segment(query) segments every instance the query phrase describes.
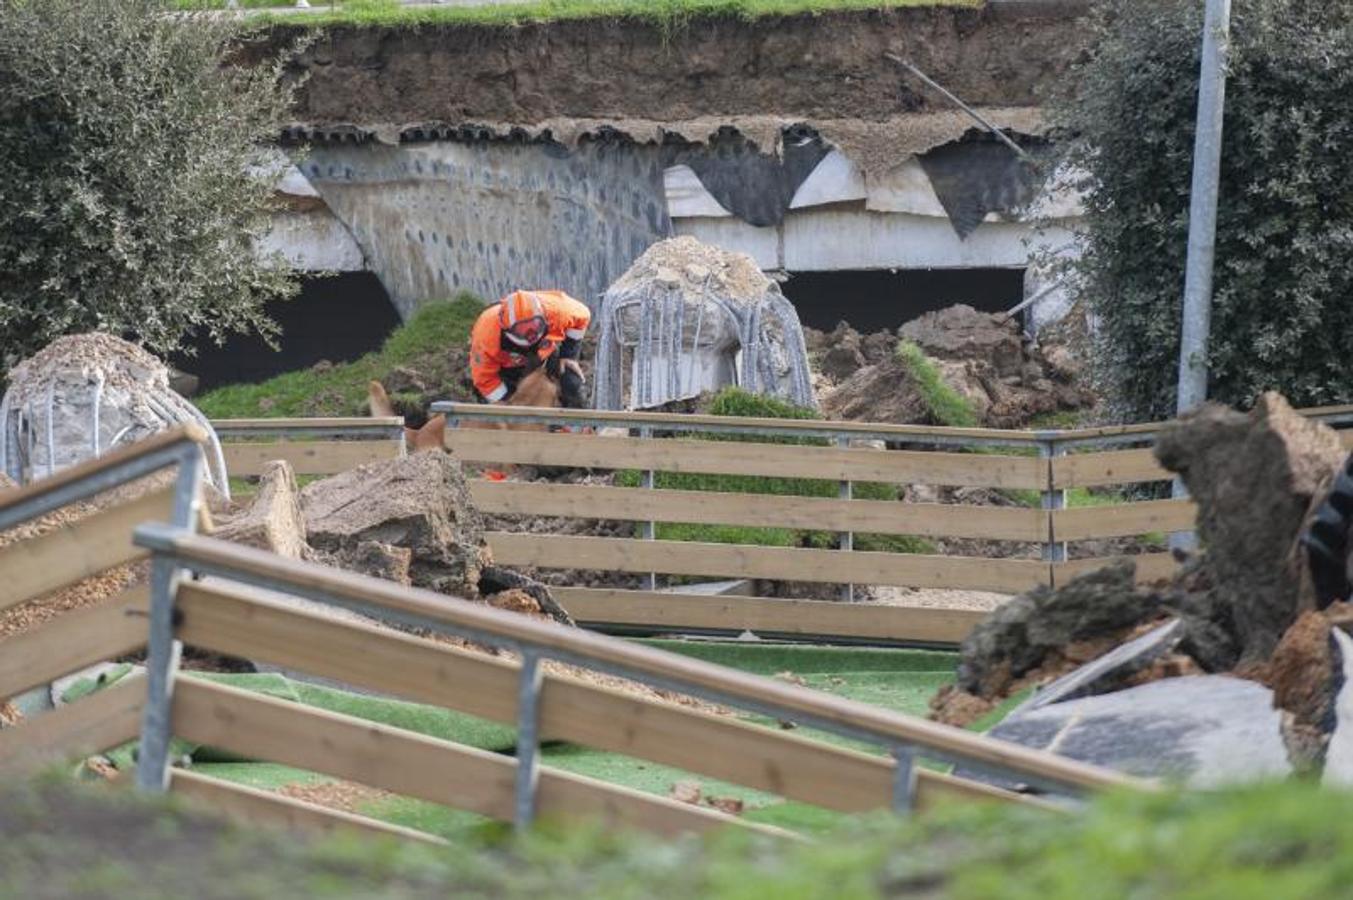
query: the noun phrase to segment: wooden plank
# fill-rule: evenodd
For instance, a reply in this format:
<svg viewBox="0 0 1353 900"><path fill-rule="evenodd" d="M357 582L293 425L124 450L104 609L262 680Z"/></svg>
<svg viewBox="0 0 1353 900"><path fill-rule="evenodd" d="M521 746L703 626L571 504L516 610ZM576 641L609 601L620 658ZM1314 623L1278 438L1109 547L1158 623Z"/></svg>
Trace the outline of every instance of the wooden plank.
<svg viewBox="0 0 1353 900"><path fill-rule="evenodd" d="M1047 520L1045 511L1020 507L984 507L892 501L878 501L614 487L609 486L475 480L469 484L476 506L486 513L730 525L769 526L863 533L899 534L1041 542L1047 537Z"/></svg>
<svg viewBox="0 0 1353 900"><path fill-rule="evenodd" d="M0 641L0 699L11 697L91 665L138 650L146 644L147 636L148 586L138 585L124 591L116 598L99 606L66 614L36 630L15 635Z"/></svg>
<svg viewBox="0 0 1353 900"><path fill-rule="evenodd" d="M1018 593L1048 582L1048 564L1035 560L1007 559L769 547L747 545L491 532L486 535L495 560L501 564L643 573L657 573L832 583L841 582Z"/></svg>
<svg viewBox="0 0 1353 900"><path fill-rule="evenodd" d="M1047 479L1047 462L1034 457L915 451L888 451L736 442L665 439L612 438L589 435L447 429L447 445L459 459L490 464L528 464L613 469L637 468L664 471L920 484L1015 488L1043 490Z"/></svg>
<svg viewBox="0 0 1353 900"><path fill-rule="evenodd" d="M349 470L365 463L399 456L399 443L388 440L360 440L356 441L294 441L225 443L222 447L228 470L232 476L249 476L262 474L270 461L286 460L298 475L330 475Z"/></svg>
<svg viewBox="0 0 1353 900"><path fill-rule="evenodd" d="M174 793L187 797L246 825L262 825L312 833L328 834L350 832L371 836L408 840L445 847L450 843L437 836L374 819L230 782L182 769L172 769L170 775L170 790Z"/></svg>
<svg viewBox="0 0 1353 900"><path fill-rule="evenodd" d="M127 677L110 687L96 692L76 702L39 715L13 728L0 730L0 775L11 777L29 774L51 765L96 754L130 741L139 734L141 714L145 696L145 682L141 675Z"/></svg>
<svg viewBox="0 0 1353 900"><path fill-rule="evenodd" d="M507 821L512 819L516 760L501 755L423 736L415 733L183 676L176 683L173 710L176 733L191 741L348 780ZM537 797L539 814L546 818L598 820L610 826L632 827L670 836L690 832L701 832L732 824L767 831L777 831L748 825L734 817L542 766Z"/></svg>
<svg viewBox="0 0 1353 900"><path fill-rule="evenodd" d="M1086 507L1056 510L1052 512L1054 541L1061 542L1097 538L1139 535L1152 532L1192 531L1196 523L1197 507L1193 502L1184 500L1159 500L1127 503L1109 506Z"/></svg>
<svg viewBox="0 0 1353 900"><path fill-rule="evenodd" d="M1153 783L1043 752L1030 750L951 727L633 643L525 617L488 606L298 560L196 534L164 532L156 537L188 567L210 572L244 572L275 585L324 594L339 602L383 608L439 624L450 631L474 634L487 641L506 641L531 647L547 655L556 654L670 684L684 684L691 691L713 691L731 703L743 702L780 709L785 718L817 721L877 734L881 742L915 745L922 754L939 754L981 766L1089 789L1107 787L1150 789Z"/></svg>
<svg viewBox="0 0 1353 900"><path fill-rule="evenodd" d="M382 428L392 429L403 425L403 419L399 417L293 417L291 418L240 418L212 419L212 426L218 430L256 430L262 432L273 432L290 429L312 429L319 430L339 428L370 428L374 430Z"/></svg>
<svg viewBox="0 0 1353 900"><path fill-rule="evenodd" d="M593 625L622 625L682 629L749 631L762 634L835 637L947 644L959 644L987 614L979 611L899 607L877 604L723 596L706 596L613 589L553 588L555 596L578 622Z"/></svg>
<svg viewBox="0 0 1353 900"><path fill-rule="evenodd" d="M857 435L876 436L901 442L922 440L926 438L969 439L976 443L994 440L1009 441L1036 446L1040 439L1039 433L1028 431L858 422L713 416L705 414L663 413L599 410L575 410L497 405L490 408L475 403L452 403L446 415L450 421L461 415L468 421L510 422L548 415L561 421L598 422L617 427L652 426L656 431L667 427L707 429L713 431L735 427L792 433L814 434L826 431L845 436Z"/></svg>
<svg viewBox="0 0 1353 900"><path fill-rule="evenodd" d="M130 460L139 458L185 440L191 440L200 444L208 440L205 432L195 424L185 423L154 435L135 444L122 446L101 456L62 470L48 477L21 487L9 490L0 490L0 509L6 509L27 500L116 467Z"/></svg>
<svg viewBox="0 0 1353 900"><path fill-rule="evenodd" d="M0 598L0 610L51 592L120 565L145 557L146 552L132 544L132 531L136 526L149 521L168 522L172 514L174 489L172 484L125 503L99 511L72 524L33 538L19 541L0 550L0 578L6 587Z"/></svg>
<svg viewBox="0 0 1353 900"><path fill-rule="evenodd" d="M1136 565L1136 581L1141 584L1147 584L1172 577L1180 565L1172 554L1168 553L1153 553L1122 557L1103 557L1075 560L1053 564L1054 585L1060 586L1065 584L1074 577L1093 571L1123 559L1131 559Z"/></svg>
<svg viewBox="0 0 1353 900"><path fill-rule="evenodd" d="M844 812L856 812L883 807L890 796L892 764L888 760L674 704L663 703L564 676L546 674L541 697L541 730L546 739L569 741L667 765ZM287 607L249 589L224 583L199 582L182 585L178 597L183 620L180 636L193 645L250 658L508 724L515 724L519 665L502 659L476 654L390 630ZM922 805L947 799L997 799L1015 803L1019 797L920 769L917 796Z"/></svg>
<svg viewBox="0 0 1353 900"><path fill-rule="evenodd" d="M1135 449L1070 455L1052 459L1052 472L1053 488L1058 490L1079 487L1107 486L1173 479L1173 475L1157 463L1152 449Z"/></svg>

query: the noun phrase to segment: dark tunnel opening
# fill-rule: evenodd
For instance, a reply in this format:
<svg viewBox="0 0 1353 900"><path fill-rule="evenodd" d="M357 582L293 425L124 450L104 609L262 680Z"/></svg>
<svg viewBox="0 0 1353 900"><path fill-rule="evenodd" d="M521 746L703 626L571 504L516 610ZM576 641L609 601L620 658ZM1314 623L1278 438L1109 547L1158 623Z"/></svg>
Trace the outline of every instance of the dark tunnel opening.
<svg viewBox="0 0 1353 900"><path fill-rule="evenodd" d="M925 313L962 303L987 312L1000 312L1013 308L1023 300L1025 270L1014 268L975 269L858 270L793 273L782 286L783 293L794 304L803 325L829 331L843 319L859 332L891 330Z"/></svg>
<svg viewBox="0 0 1353 900"><path fill-rule="evenodd" d="M207 390L227 384L259 382L285 372L312 367L323 360L335 363L351 361L379 348L387 336L402 322L386 291L374 274L364 271L325 276L302 276L300 293L292 300L270 304L266 311L282 327L278 351L271 348L258 336L232 335L221 347L202 336L191 342L196 355L177 354L171 361L175 367L200 378L199 390Z"/></svg>

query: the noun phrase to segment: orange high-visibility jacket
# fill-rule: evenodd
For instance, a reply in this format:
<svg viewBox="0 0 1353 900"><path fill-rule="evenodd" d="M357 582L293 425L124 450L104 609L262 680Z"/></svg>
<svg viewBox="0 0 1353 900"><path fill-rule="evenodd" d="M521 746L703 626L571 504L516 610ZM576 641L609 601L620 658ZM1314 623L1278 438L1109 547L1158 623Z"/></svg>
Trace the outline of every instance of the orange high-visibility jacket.
<svg viewBox="0 0 1353 900"><path fill-rule="evenodd" d="M513 294L487 307L479 317L471 333L470 366L473 383L481 395L491 402L497 402L507 395L508 389L500 377L501 369L522 367L528 363L527 357L503 338L501 320L502 303L513 299ZM560 291L530 291L540 299L548 326L548 334L536 352L543 361L558 349L561 358L578 358L582 340L591 319L591 311L585 304Z"/></svg>

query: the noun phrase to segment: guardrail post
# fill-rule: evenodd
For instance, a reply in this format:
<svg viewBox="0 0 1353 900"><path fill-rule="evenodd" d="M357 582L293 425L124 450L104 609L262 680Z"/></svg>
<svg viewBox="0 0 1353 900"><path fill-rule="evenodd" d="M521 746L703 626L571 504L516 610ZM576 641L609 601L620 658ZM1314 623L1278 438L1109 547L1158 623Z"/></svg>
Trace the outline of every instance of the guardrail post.
<svg viewBox="0 0 1353 900"><path fill-rule="evenodd" d="M838 532L838 549L845 551L853 551L853 531ZM846 500L853 500L853 484L850 479L840 480L838 495L839 499ZM846 602L854 602L854 583L846 583L842 589L842 599ZM836 440L837 447L845 449L849 447L849 438L840 435Z"/></svg>
<svg viewBox="0 0 1353 900"><path fill-rule="evenodd" d="M893 781L892 810L899 815L909 815L914 808L915 794L915 749L909 746L895 746L891 752L896 765Z"/></svg>
<svg viewBox="0 0 1353 900"><path fill-rule="evenodd" d="M1040 457L1049 461L1047 479L1042 498L1042 507L1048 514L1048 535L1044 542L1043 559L1050 563L1065 562L1067 557L1066 542L1056 542L1053 526L1054 512L1066 508L1066 491L1054 488L1054 470L1052 460L1066 455L1066 449L1059 443L1056 433L1040 435Z"/></svg>
<svg viewBox="0 0 1353 900"><path fill-rule="evenodd" d="M181 569L173 559L157 555L152 561L147 658L147 689L137 756L136 785L144 791L162 792L168 789L170 763L169 754L172 732L172 704L173 684L181 656L182 646L175 638L175 596ZM173 524L190 532L196 528L203 452L194 444L186 447L179 461L172 516Z"/></svg>
<svg viewBox="0 0 1353 900"><path fill-rule="evenodd" d="M642 523L642 536L644 540L652 541L656 539L656 527L655 522L650 520ZM655 472L651 468L643 473L642 487L646 489L651 490L655 488ZM645 589L651 591L656 590L656 573L650 571L645 577ZM653 435L652 426L642 426L639 430L640 438L652 440Z"/></svg>
<svg viewBox="0 0 1353 900"><path fill-rule="evenodd" d="M518 695L518 730L516 746L516 762L514 823L517 830L524 830L534 822L536 810L536 792L539 774L539 700L543 677L539 654L529 651L523 652Z"/></svg>

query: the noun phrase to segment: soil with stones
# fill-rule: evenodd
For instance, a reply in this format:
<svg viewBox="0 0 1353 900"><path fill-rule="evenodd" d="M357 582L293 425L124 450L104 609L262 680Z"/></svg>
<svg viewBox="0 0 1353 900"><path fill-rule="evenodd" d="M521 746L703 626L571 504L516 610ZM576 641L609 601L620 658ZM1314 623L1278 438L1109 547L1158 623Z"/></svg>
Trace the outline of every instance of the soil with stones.
<svg viewBox="0 0 1353 900"><path fill-rule="evenodd" d="M290 68L302 81L293 112L294 120L312 124L536 124L558 119L639 120L665 122L736 117L785 117L792 121L884 120L899 113L939 113L954 121L957 135L893 133L894 147L946 142L972 126L940 97L884 59L885 51L903 56L970 104L981 107L1035 107L1042 89L1059 79L1089 40L1083 0L1040 0L1036 2L986 4L976 8L924 6L741 19L729 16L701 17L670 25L613 18L493 25L424 26L416 29L357 25L327 28ZM302 28L278 25L241 52L242 61L254 63L271 58L296 39Z"/></svg>
<svg viewBox="0 0 1353 900"><path fill-rule="evenodd" d="M1044 415L1092 409L1097 399L1086 385L1076 354L1066 345L1049 342L1033 344L1024 339L1015 321L961 304L924 315L902 326L896 334L884 331L862 336L843 321L830 334L805 328L805 340L815 372L815 385L823 411L831 419L909 424L942 424L909 367L896 356L900 339L913 343L928 357L944 384L961 396L981 424L993 428L1022 428Z"/></svg>

